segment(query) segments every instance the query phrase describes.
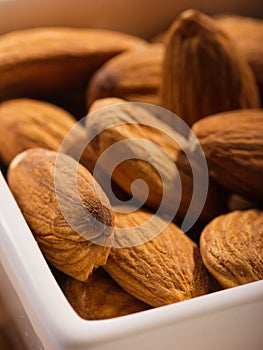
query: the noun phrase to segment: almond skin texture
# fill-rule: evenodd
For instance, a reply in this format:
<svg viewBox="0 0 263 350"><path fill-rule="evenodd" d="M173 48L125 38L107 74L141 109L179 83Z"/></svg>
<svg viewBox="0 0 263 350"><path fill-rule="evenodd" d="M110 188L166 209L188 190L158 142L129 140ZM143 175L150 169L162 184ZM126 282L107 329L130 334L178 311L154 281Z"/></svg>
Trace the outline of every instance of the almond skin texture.
<svg viewBox="0 0 263 350"><path fill-rule="evenodd" d="M58 150L63 139L76 122L73 116L68 113L64 110L56 106L46 102L27 99L16 99L7 101L0 103L0 158L8 165L16 155L27 149L34 147L41 147L56 151Z"/></svg>
<svg viewBox="0 0 263 350"><path fill-rule="evenodd" d="M0 158L7 166L16 155L28 149L39 147L57 151L62 150L61 146L63 143L63 152L80 161L83 165L89 169L91 161L89 151L86 147L86 132L82 125L76 121L73 116L64 110L50 103L29 99L17 99L13 100L8 100L0 103Z"/></svg>
<svg viewBox="0 0 263 350"><path fill-rule="evenodd" d="M253 18L238 16L232 16L227 15L218 17L216 20L218 25L231 37L250 65L260 89L262 97L263 95L263 44L262 46L263 38L263 19L257 19Z"/></svg>
<svg viewBox="0 0 263 350"><path fill-rule="evenodd" d="M162 85L161 92L162 105L178 115L190 126L196 121L205 116L224 111L243 108L255 108L259 107L259 94L255 79L250 67L245 59L232 40L224 33L213 19L195 10L187 10L181 14L171 27L167 35L167 45L163 65Z"/></svg>
<svg viewBox="0 0 263 350"><path fill-rule="evenodd" d="M126 315L146 310L150 308L148 305L136 299L121 288L114 282L106 272L99 268L88 280L87 282L81 282L71 278L67 280L64 288L64 292L67 298L74 309L82 318L89 320L107 319Z"/></svg>
<svg viewBox="0 0 263 350"><path fill-rule="evenodd" d="M97 71L91 80L87 92L87 103L89 107L94 101L94 100L106 97L119 97L132 102L137 101L157 104L161 103L158 94L161 77L161 73L164 50L164 46L160 44L156 44L154 45L148 45L138 50L132 50L121 54L108 61Z"/></svg>
<svg viewBox="0 0 263 350"><path fill-rule="evenodd" d="M200 242L200 247L201 253L204 263L209 271L223 287L228 288L244 284L263 279L263 212L254 209L245 211L235 211L217 218L207 225L201 235Z"/></svg>
<svg viewBox="0 0 263 350"><path fill-rule="evenodd" d="M83 84L87 84L88 79L95 70L109 59L119 53L145 44L144 40L122 33L104 30L92 29L52 28L36 28L12 32L4 35L0 37L0 99L34 95L38 93L51 93L49 92L77 86Z"/></svg>
<svg viewBox="0 0 263 350"><path fill-rule="evenodd" d="M113 219L108 200L98 184L96 193L94 189L94 180L91 174L81 165L69 156L60 154L58 159L58 153L38 148L25 151L18 155L10 164L7 177L10 188L45 257L59 270L81 281L86 281L94 269L106 263L110 251L109 246L113 238ZM103 205L99 198L108 206ZM76 177L73 175L76 170Z"/></svg>
<svg viewBox="0 0 263 350"><path fill-rule="evenodd" d="M262 202L263 198L263 189L262 185L263 169L263 110L236 110L238 111L227 112L204 118L195 124L192 129L198 138L206 156L211 177L224 187L237 194L257 201Z"/></svg>
<svg viewBox="0 0 263 350"><path fill-rule="evenodd" d="M208 289L208 282L207 277L197 245L174 224L170 223L166 229L154 238L141 245L127 248L112 248L107 264L104 267L110 275L122 288L135 297L148 304L156 307L184 300L207 293ZM142 225L145 222L150 220L153 214L140 210L129 214L115 213L116 228L130 228ZM115 240L122 243L122 240L129 240L129 238L115 232ZM148 233L142 229L139 235L144 235Z"/></svg>
<svg viewBox="0 0 263 350"><path fill-rule="evenodd" d="M192 198L193 188L193 179L191 167L187 158L176 142L181 136L165 123L155 117L153 113L145 109L130 103L121 103L102 109L90 114L86 120L87 135L93 135L94 132L99 134L88 144L87 153L93 158L91 162L95 166L98 159L104 152L112 146L124 141L129 140L125 144L117 149L108 157L108 161L102 161L100 165L106 174L108 174L115 183L127 193L146 203L150 207L154 209L158 209L163 198L163 190L165 186L168 189L165 202L162 202L166 211L173 212L178 199L180 204L176 214L178 219L183 219L189 207ZM221 213L224 206L224 195L217 185L210 181L208 195L200 219L205 221ZM136 193L132 190L131 183L137 179L143 179L148 186L149 193L147 198L140 198L141 192L139 189ZM176 186L177 173L175 164L179 171L182 186L181 199L177 198L181 191ZM123 153L126 160L118 163L113 172L111 168L113 161L117 161ZM166 134L161 130L165 130L171 135L173 135L173 139ZM191 145L185 144L185 148L189 148ZM151 143L144 143L145 140L153 142ZM136 142L129 141L136 138ZM107 125L114 125L108 128Z"/></svg>
<svg viewBox="0 0 263 350"><path fill-rule="evenodd" d="M109 97L105 98L102 98L94 101L90 107L89 110L89 114L94 112L102 108L117 104L123 103L127 102L124 100L119 98L113 97Z"/></svg>

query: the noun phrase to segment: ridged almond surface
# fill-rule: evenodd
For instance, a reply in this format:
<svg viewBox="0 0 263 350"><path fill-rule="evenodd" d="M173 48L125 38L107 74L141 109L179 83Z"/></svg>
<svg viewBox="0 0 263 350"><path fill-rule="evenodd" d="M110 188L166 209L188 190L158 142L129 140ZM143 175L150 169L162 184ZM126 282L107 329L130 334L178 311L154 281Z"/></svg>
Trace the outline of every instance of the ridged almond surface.
<svg viewBox="0 0 263 350"><path fill-rule="evenodd" d="M180 15L176 21L172 24L167 37L167 44L163 64L162 86L161 91L162 105L180 116L188 125L192 125L196 121L205 116L220 112L243 108L256 108L260 106L259 93L253 73L248 63L236 46L232 39L225 34L213 19L195 10L187 10Z"/></svg>
<svg viewBox="0 0 263 350"><path fill-rule="evenodd" d="M95 268L106 263L110 251L108 247L113 238L113 219L108 199L97 183L96 193L94 187L94 180L91 174L81 165L69 156L60 154L58 159L58 153L35 147L20 154L11 162L8 172L8 183L15 198L44 255L56 268L69 275L82 281L86 280ZM107 203L107 208L100 202Z"/></svg>
<svg viewBox="0 0 263 350"><path fill-rule="evenodd" d="M246 211L237 211L218 217L208 224L201 234L200 243L200 247L201 253L204 263L209 271L223 287L228 288L263 279L263 212L256 210L248 210Z"/></svg>
<svg viewBox="0 0 263 350"><path fill-rule="evenodd" d="M217 182L232 192L239 194L245 197L263 202L263 188L262 184L263 172L263 110L251 109L249 110L239 110L221 113L213 116L207 117L194 124L192 129L198 138L206 156L211 177Z"/></svg>
<svg viewBox="0 0 263 350"><path fill-rule="evenodd" d="M263 38L263 20L261 19L230 15L227 15L216 18L217 23L233 40L245 57L250 65L261 91L263 97L263 44L262 46Z"/></svg>
<svg viewBox="0 0 263 350"><path fill-rule="evenodd" d="M123 99L114 97L107 97L105 98L101 98L94 101L91 105L89 109L89 114L94 112L102 108L117 104L123 103L127 102Z"/></svg>
<svg viewBox="0 0 263 350"><path fill-rule="evenodd" d="M208 284L207 275L200 256L197 245L174 224L170 223L166 229L154 238L141 245L125 248L113 248L108 259L107 263L104 267L110 275L124 290L146 303L155 307L173 303L184 300L207 293L208 289ZM152 214L141 210L128 214L116 213L115 218L116 228L126 228L139 227L139 231L138 235L143 237L147 234L151 234L151 226L148 227L146 232L139 226L151 219ZM116 231L114 239L121 243L124 241L128 242L134 238L129 235L124 236ZM152 226L152 230L157 229Z"/></svg>
<svg viewBox="0 0 263 350"><path fill-rule="evenodd" d="M160 100L158 94L161 76L162 63L164 51L163 45L159 44L148 45L143 48L123 53L106 62L94 75L89 84L87 92L87 103L89 107L96 99L107 97L119 97L132 102L137 101L159 104Z"/></svg>
<svg viewBox="0 0 263 350"><path fill-rule="evenodd" d="M126 315L146 310L150 308L149 306L135 298L126 292L114 282L106 272L101 269L97 269L90 277L87 282L81 282L74 279L70 278L65 282L64 292L67 298L74 309L82 318L89 320L95 320L112 318Z"/></svg>
<svg viewBox="0 0 263 350"><path fill-rule="evenodd" d="M56 28L34 28L8 33L0 37L0 100L8 98L26 96L38 93L48 93L77 85L86 84L91 74L100 66L115 55L126 50L134 48L145 44L144 40L122 33L105 30L94 29Z"/></svg>
<svg viewBox="0 0 263 350"><path fill-rule="evenodd" d="M134 104L122 102L96 111L90 114L86 120L86 126L88 135L98 134L89 144L87 148L89 156L93 158L91 162L94 166L101 155L111 147L115 145L117 149L99 163L103 170L127 193L144 202L145 198L139 198L142 193L139 187L135 193L131 186L132 182L138 179L144 180L150 190L145 204L154 209L158 209L162 200L165 209L172 213L179 199L180 203L176 218L184 218L192 199L193 187L193 178L191 166L183 150L181 150L177 142L181 136L165 123L155 117L153 113ZM213 217L222 212L224 205L224 195L217 185L210 181L208 194L204 208L201 214L201 220L206 220ZM175 165L178 169L182 186L182 191L176 186L177 172ZM184 145L186 150L191 147L185 140ZM123 155L125 159L123 162L119 161ZM164 188L168 190L164 197ZM112 166L116 161L118 166ZM125 144L117 144L125 141Z"/></svg>

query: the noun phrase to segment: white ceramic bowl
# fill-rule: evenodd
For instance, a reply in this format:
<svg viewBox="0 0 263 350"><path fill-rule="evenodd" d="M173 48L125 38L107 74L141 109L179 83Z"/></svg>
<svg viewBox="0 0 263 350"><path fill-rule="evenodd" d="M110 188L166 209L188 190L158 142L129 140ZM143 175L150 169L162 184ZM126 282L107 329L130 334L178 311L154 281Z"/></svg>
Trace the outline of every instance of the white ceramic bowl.
<svg viewBox="0 0 263 350"><path fill-rule="evenodd" d="M0 173L0 293L12 312L14 318L29 349L64 350L96 350L158 350L162 349L199 350L261 350L263 346L263 281L253 283L174 304L115 319L96 321L84 321L73 311L54 278L33 237L4 179ZM148 36L157 32L183 8L193 6L213 12L230 10L252 14L257 12L259 1L250 2L250 10L244 8L245 0L229 2L215 1L212 6L209 2L187 1L182 4L171 1L163 1L161 7L158 1L96 1L76 1L74 9L68 6L74 2L62 1L0 1L0 20L2 32L12 29L44 24L53 25L89 25L119 29L132 33L139 33ZM130 18L125 21L121 13L127 14L127 8L131 14L139 13L133 22ZM97 14L97 22L91 20L93 14ZM108 8L117 10L107 15Z"/></svg>

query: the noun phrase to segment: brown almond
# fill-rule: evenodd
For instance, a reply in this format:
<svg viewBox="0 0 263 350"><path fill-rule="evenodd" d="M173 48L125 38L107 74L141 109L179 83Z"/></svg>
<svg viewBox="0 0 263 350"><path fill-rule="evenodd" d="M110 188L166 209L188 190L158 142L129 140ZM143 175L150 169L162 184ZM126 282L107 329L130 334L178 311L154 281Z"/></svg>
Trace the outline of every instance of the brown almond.
<svg viewBox="0 0 263 350"><path fill-rule="evenodd" d="M175 185L177 177L177 172L174 165L178 168L182 185L182 189L180 203L177 213L177 218L183 219L188 209L192 199L193 189L193 176L191 166L183 150L181 150L177 142L182 136L174 131L171 127L155 117L153 113L132 103L122 103L102 109L90 114L86 121L86 126L88 135L98 134L87 147L89 156L93 158L90 164L94 166L101 155L110 147L118 143L126 140L137 139L135 145L135 141L126 143L112 154L108 161L101 162L100 166L112 179L120 187L127 193L134 196L138 199L145 200L140 197L141 193L140 189L133 192L131 185L134 180L141 179L145 181L149 188L149 194L146 200L146 204L153 209L158 209L163 198L163 193L164 185L169 188L164 206L167 211L173 212L180 192ZM205 220L212 218L222 211L225 205L223 191L210 180L208 195L200 219ZM113 161L117 161L126 152L126 160L111 169L111 165ZM186 150L190 147L186 140L184 143ZM145 140L153 143L144 143ZM173 135L173 139L167 135ZM199 204L197 200L196 210Z"/></svg>
<svg viewBox="0 0 263 350"><path fill-rule="evenodd" d="M241 210L255 208L256 206L256 204L249 200L248 199L236 194L231 194L228 199L228 203L227 203L229 211Z"/></svg>
<svg viewBox="0 0 263 350"><path fill-rule="evenodd" d="M89 84L87 92L87 103L89 107L96 99L107 97L117 97L122 98L128 101L135 101L146 102L155 104L159 104L158 88L159 88L162 67L161 63L163 59L164 47L160 44L153 45L148 45L138 50L132 50L119 55L110 60L101 67L94 75Z"/></svg>
<svg viewBox="0 0 263 350"><path fill-rule="evenodd" d="M225 111L243 108L255 108L259 107L259 94L255 79L251 69L247 62L232 40L221 29L213 19L195 10L187 10L180 15L176 21L172 24L167 37L167 45L163 65L162 87L161 92L162 105L175 113L190 125L201 118L205 116Z"/></svg>
<svg viewBox="0 0 263 350"><path fill-rule="evenodd" d="M87 169L82 166L69 156L39 148L34 148L21 153L11 162L8 172L8 183L15 198L44 255L56 268L69 275L82 281L86 281L94 269L106 263L110 251L109 247L113 238L112 230L113 219L108 199L97 183L96 188L96 193L94 187L95 181ZM107 207L101 203L106 203Z"/></svg>
<svg viewBox="0 0 263 350"><path fill-rule="evenodd" d="M88 79L95 70L113 56L123 51L144 45L145 41L139 38L122 33L105 30L94 29L52 28L34 28L8 33L0 37L0 100L9 98L33 95L41 93L49 94L53 91L59 90L83 84L87 84Z"/></svg>
<svg viewBox="0 0 263 350"><path fill-rule="evenodd" d="M103 98L95 100L91 105L89 109L89 114L94 112L102 108L117 104L123 103L127 102L124 100L119 98L113 97L106 97L108 98Z"/></svg>
<svg viewBox="0 0 263 350"><path fill-rule="evenodd" d="M245 211L237 211L218 217L208 224L201 235L200 242L200 249L204 263L209 271L223 287L228 288L244 284L263 279L263 229L263 212L256 210L249 210Z"/></svg>
<svg viewBox="0 0 263 350"><path fill-rule="evenodd" d="M86 148L86 132L84 127L78 123L71 114L53 104L36 100L28 99L16 99L14 100L8 100L0 103L0 157L5 164L9 164L16 155L28 149L39 147L49 149L55 151L60 151L74 157L90 170L91 168L90 152Z"/></svg>
<svg viewBox="0 0 263 350"><path fill-rule="evenodd" d="M250 199L262 202L263 198L263 189L262 185L263 171L263 110L250 109L248 110L239 110L228 112L220 113L203 119L194 124L192 129L198 138L206 156L211 177L224 187L235 193Z"/></svg>
<svg viewBox="0 0 263 350"><path fill-rule="evenodd" d="M230 15L222 15L218 18L216 18L216 22L233 40L247 60L250 65L260 89L263 97L263 44L262 46L263 38L263 20L254 18Z"/></svg>
<svg viewBox="0 0 263 350"><path fill-rule="evenodd" d="M81 317L87 320L95 320L112 318L126 315L146 310L150 308L148 305L138 300L126 292L114 282L106 272L101 269L97 269L89 278L87 282L81 282L74 279L70 278L65 282L64 292L67 298L74 309Z"/></svg>
<svg viewBox="0 0 263 350"><path fill-rule="evenodd" d="M155 307L173 303L184 300L207 293L208 289L208 282L207 277L197 245L174 224L170 223L159 235L143 244L125 248L112 248L111 252L106 265L104 267L110 275L122 288L135 297L150 305ZM129 214L115 213L115 220L116 228L135 228L136 226L137 231L128 235L124 235L115 230L115 241L122 246L123 242L128 244L133 240L136 233L138 241L144 240L147 235L151 236L152 232L156 231L155 222L148 222L152 218L152 214L141 210ZM148 225L146 229L141 227L147 221Z"/></svg>
<svg viewBox="0 0 263 350"><path fill-rule="evenodd" d="M52 104L45 102L27 99L16 99L7 101L0 103L0 158L8 165L16 155L30 148L37 147L41 147L56 151L58 151L62 141L69 131L75 125L76 121L73 116L64 110Z"/></svg>

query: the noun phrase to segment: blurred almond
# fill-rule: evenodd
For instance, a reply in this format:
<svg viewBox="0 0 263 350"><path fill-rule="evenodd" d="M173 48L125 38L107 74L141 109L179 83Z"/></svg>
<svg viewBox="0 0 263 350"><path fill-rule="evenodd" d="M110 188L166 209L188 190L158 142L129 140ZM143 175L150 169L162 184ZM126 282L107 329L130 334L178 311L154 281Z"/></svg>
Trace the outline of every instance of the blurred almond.
<svg viewBox="0 0 263 350"><path fill-rule="evenodd" d="M137 50L132 50L119 55L110 60L99 69L92 78L87 91L87 103L89 107L96 99L107 97L117 97L122 98L128 101L135 101L146 102L155 104L159 104L160 100L158 95L158 91L160 83L162 64L164 49L163 45L159 44L149 45Z"/></svg>
<svg viewBox="0 0 263 350"><path fill-rule="evenodd" d="M263 188L262 184L263 172L263 110L258 109L249 109L247 110L239 110L228 112L220 113L203 119L194 124L192 129L198 138L206 156L211 177L217 182L232 192L262 203L263 199Z"/></svg>
<svg viewBox="0 0 263 350"><path fill-rule="evenodd" d="M256 206L256 204L249 200L248 199L236 194L231 194L228 199L228 209L231 211L248 209L255 208Z"/></svg>
<svg viewBox="0 0 263 350"><path fill-rule="evenodd" d="M125 100L118 98L113 97L109 97L107 98L103 98L95 100L92 104L89 109L89 114L94 112L102 108L117 104L123 103L127 102Z"/></svg>
<svg viewBox="0 0 263 350"><path fill-rule="evenodd" d="M55 151L60 151L74 157L90 170L91 166L91 156L86 148L86 132L82 125L75 120L73 116L61 108L49 103L30 99L17 99L13 100L8 100L0 103L0 157L5 164L9 164L16 155L28 149L33 148L40 147Z"/></svg>
<svg viewBox="0 0 263 350"><path fill-rule="evenodd" d="M262 46L263 38L263 20L254 18L245 17L233 15L222 15L215 19L217 23L233 40L247 60L251 67L261 91L263 97L263 44Z"/></svg>
<svg viewBox="0 0 263 350"><path fill-rule="evenodd" d="M9 98L26 96L40 94L49 94L54 91L86 84L90 76L100 66L115 55L121 52L144 45L146 42L139 38L122 33L105 30L94 29L52 28L46 28L42 28L26 29L5 34L0 37L0 100Z"/></svg>
<svg viewBox="0 0 263 350"><path fill-rule="evenodd" d="M146 310L150 308L149 306L135 298L126 292L114 282L106 272L99 268L92 276L90 276L87 282L81 282L74 279L70 278L65 282L64 292L67 298L74 309L82 318L89 320L95 320L112 318L126 315Z"/></svg>
<svg viewBox="0 0 263 350"><path fill-rule="evenodd" d="M27 149L35 147L41 147L56 151L58 150L65 136L76 123L74 117L64 110L50 103L35 100L25 99L6 100L0 104L0 158L8 165L16 155Z"/></svg>

